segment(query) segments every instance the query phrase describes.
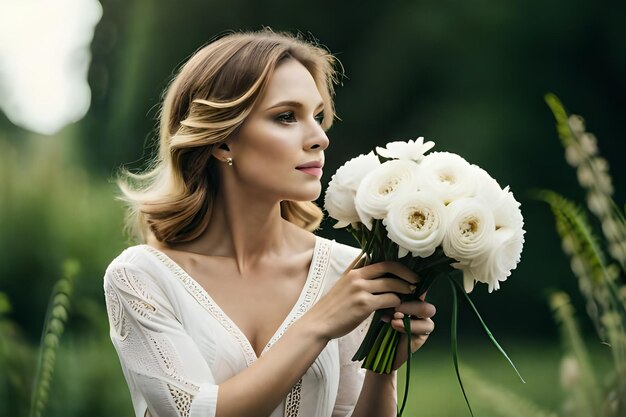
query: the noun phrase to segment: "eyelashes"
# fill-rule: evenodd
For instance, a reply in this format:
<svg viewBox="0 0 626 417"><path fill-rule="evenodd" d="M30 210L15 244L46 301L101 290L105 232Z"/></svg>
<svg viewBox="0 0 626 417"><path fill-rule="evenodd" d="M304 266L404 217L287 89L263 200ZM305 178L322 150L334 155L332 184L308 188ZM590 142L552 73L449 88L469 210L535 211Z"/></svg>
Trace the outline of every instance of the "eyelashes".
<svg viewBox="0 0 626 417"><path fill-rule="evenodd" d="M292 111L289 111L281 113L275 117L275 120L281 123L293 123L297 122L297 120L294 112ZM314 116L314 118L318 124L322 124L324 119L324 115L323 111Z"/></svg>
<svg viewBox="0 0 626 417"><path fill-rule="evenodd" d="M276 121L284 123L292 123L296 121L294 112L290 111L286 112L284 112L276 116L275 119Z"/></svg>

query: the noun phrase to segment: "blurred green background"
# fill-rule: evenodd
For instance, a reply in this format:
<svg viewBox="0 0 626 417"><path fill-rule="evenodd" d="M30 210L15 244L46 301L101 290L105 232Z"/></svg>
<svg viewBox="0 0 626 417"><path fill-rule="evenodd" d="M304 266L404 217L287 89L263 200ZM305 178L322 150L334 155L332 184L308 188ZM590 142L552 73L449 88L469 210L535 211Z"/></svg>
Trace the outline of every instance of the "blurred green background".
<svg viewBox="0 0 626 417"><path fill-rule="evenodd" d="M339 120L328 134L331 140L323 184L345 160L390 141L424 137L437 143L436 149L456 152L487 170L503 185L509 184L522 206L527 232L522 262L498 292L489 295L481 285L472 294L487 323L521 369L532 375L522 390L546 407L558 404L559 340L546 300L546 290L557 287L570 293L582 316L584 308L546 206L529 198L529 190L547 187L584 202L574 171L565 163L551 114L543 100L544 93L555 92L571 112L585 115L589 130L598 136L600 151L610 161L617 202L625 202L624 183L626 167L619 159L626 153L622 130L626 104L626 2L512 0L355 2L203 1L107 0L91 46L92 58L88 78L92 93L91 108L83 119L50 136L34 134L11 124L4 115L0 116L0 292L7 293L13 309L8 317L16 326L15 340L22 353L9 359L24 365L13 377L27 390L31 363L40 336L49 294L66 258L76 258L81 265L69 328L62 342L49 416L131 415L130 401L115 354L109 342L101 279L108 262L131 242L123 233L123 209L115 199L114 175L122 164L138 170L153 151L155 119L161 94L175 69L202 44L226 30L271 28L313 35L342 61L346 75L335 96ZM438 308L437 327L426 348L414 358L416 380L410 405L424 416L465 415L449 356L449 288L437 284L428 296ZM517 391L519 384L485 337L468 309L462 309L461 360ZM320 234L349 244L352 239L325 222ZM20 415L20 405L0 404L0 415ZM599 345L594 350L600 364L607 353ZM580 323L588 333L591 325L584 320Z"/></svg>

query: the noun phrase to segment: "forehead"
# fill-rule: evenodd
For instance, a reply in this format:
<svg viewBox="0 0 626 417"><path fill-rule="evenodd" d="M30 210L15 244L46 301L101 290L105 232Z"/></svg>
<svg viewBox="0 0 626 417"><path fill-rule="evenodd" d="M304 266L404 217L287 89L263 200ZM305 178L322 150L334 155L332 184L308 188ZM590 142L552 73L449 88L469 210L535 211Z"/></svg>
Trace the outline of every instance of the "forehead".
<svg viewBox="0 0 626 417"><path fill-rule="evenodd" d="M260 101L260 106L264 108L280 101L297 101L310 106L315 107L323 101L314 79L308 70L301 63L294 59L287 59L278 65L269 79L264 93Z"/></svg>

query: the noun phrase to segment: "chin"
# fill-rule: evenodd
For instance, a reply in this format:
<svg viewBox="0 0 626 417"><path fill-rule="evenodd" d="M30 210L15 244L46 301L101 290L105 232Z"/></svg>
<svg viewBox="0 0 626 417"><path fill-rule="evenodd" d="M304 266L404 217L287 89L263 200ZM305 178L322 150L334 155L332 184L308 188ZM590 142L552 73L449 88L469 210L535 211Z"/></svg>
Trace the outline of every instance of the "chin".
<svg viewBox="0 0 626 417"><path fill-rule="evenodd" d="M319 184L315 187L303 187L295 192L289 197L285 199L287 200L305 202L309 202L317 200L321 194L321 184Z"/></svg>

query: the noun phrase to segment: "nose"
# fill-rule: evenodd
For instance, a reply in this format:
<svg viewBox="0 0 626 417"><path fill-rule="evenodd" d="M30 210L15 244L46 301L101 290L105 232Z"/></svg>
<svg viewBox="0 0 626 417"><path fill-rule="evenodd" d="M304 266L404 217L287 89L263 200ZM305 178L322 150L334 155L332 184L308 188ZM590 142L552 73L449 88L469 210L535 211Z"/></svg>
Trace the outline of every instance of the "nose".
<svg viewBox="0 0 626 417"><path fill-rule="evenodd" d="M305 146L304 146L306 150L325 150L329 145L329 140L327 135L322 126L316 123L309 135L307 140L305 142Z"/></svg>

